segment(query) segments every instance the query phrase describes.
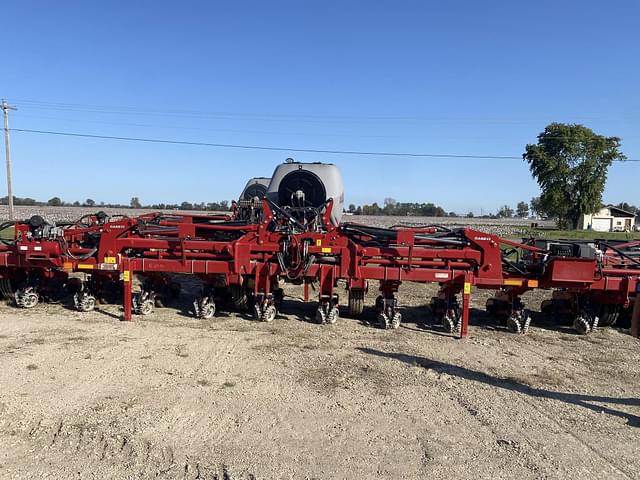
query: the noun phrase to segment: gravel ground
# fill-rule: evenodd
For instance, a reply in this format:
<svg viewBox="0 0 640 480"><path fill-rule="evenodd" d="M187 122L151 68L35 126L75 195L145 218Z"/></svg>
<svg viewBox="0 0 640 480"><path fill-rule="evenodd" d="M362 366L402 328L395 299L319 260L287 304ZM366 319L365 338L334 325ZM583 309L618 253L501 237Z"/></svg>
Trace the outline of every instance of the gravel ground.
<svg viewBox="0 0 640 480"><path fill-rule="evenodd" d="M529 335L511 335L493 324L481 310L488 293L473 291L471 337L460 341L433 327L426 303L435 290L434 286L403 284L399 297L406 321L398 331L385 331L372 327L373 311L367 308L361 320L342 318L334 325L324 327L309 322L314 306L300 302L301 288L287 286L283 314L270 324L253 322L246 315L222 311L212 320L198 321L184 314L193 292L185 292L175 305L129 323L119 322L120 307L107 305L85 315L58 305L41 305L30 311L0 305L0 478L162 479L443 479L640 478L638 447L640 436L640 347L624 330L607 328L583 338L536 315ZM534 308L545 292L537 292L524 298ZM375 293L371 288L367 303L372 306Z"/></svg>
<svg viewBox="0 0 640 480"><path fill-rule="evenodd" d="M314 305L301 302L301 287L286 286L286 300L279 318L268 324L253 322L247 314L221 310L214 319L199 322L186 313L199 284L185 277L185 290L175 304L132 322L120 322L121 307L108 304L84 315L63 305L40 305L31 311L0 304L0 478L159 479L443 479L640 478L637 444L640 440L640 347L625 329L604 328L585 338L536 312L547 291L530 292L523 297L535 314L528 336L509 334L482 311L489 292L473 291L470 338L459 341L435 327L426 305L437 287L405 283L398 294L405 322L398 331L383 331L372 326L375 315L370 306L360 319L342 318L333 326L312 324ZM71 220L95 209L18 207L19 217L43 212L51 220ZM380 226L411 222L418 224L468 222L464 219L346 217L350 220ZM471 218L473 227L505 235L521 227L517 222L490 223ZM366 303L372 306L376 293L372 287Z"/></svg>

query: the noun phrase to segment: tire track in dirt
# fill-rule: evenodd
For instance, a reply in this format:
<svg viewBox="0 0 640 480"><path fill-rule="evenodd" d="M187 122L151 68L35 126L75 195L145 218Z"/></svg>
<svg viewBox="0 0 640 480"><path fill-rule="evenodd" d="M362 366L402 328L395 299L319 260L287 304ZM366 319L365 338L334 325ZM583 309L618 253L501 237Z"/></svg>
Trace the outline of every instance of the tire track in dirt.
<svg viewBox="0 0 640 480"><path fill-rule="evenodd" d="M179 478L184 480L209 479L227 480L234 479L254 480L257 476L253 473L233 472L226 463L177 453L171 445L157 444L130 434L107 433L102 429L92 426L70 423L62 419L52 422L41 418L35 419L27 425L19 418L5 419L0 432L0 436L16 436L43 450L53 450L64 456L76 458L80 456L86 460L85 464L88 471L95 471L102 462L114 466L121 466L123 473L132 474L137 478Z"/></svg>
<svg viewBox="0 0 640 480"><path fill-rule="evenodd" d="M551 462L561 467L561 462L544 454L540 454L541 446L547 447L551 436L546 436L547 444L543 443L525 428L519 426L517 421L508 421L508 425L504 425L488 416L482 414L482 407L474 400L479 396L470 394L462 389L456 389L455 394L451 395L452 400L456 402L484 427L488 428L494 435L497 443L510 446L517 445L507 438L511 437L520 437L525 439L528 447L526 452L521 451L517 454L524 454L527 458L528 467L534 471L539 471ZM548 426L554 426L556 430L547 428L546 432L551 432L556 436L563 437L561 448L566 451L577 450L564 442L567 436L587 453L586 457L590 460L597 459L602 463L610 467L620 478L631 479L635 478L634 474L628 471L616 462L602 455L586 441L571 431L571 427L563 424L536 402L523 395L515 393L511 393L498 388L492 390L493 397L497 396L503 405L508 405L509 410L521 411L523 407L535 410L540 418L545 419ZM492 407L495 410L508 410L497 405L494 400ZM600 472L604 470L601 465L595 465L594 471ZM549 475L559 474L557 472L549 471ZM517 407L516 403L520 403L522 407Z"/></svg>

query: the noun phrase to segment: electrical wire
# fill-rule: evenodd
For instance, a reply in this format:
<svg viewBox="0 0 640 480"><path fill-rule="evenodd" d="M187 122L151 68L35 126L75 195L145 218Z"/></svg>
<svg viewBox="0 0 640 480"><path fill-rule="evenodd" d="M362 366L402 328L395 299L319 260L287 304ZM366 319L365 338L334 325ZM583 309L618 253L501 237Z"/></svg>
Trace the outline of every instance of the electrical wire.
<svg viewBox="0 0 640 480"><path fill-rule="evenodd" d="M474 159L499 160L522 160L522 156L508 155L451 154L400 152L376 151L342 150L307 148L277 147L254 145L232 144L191 141L118 136L79 133L29 129L21 129L11 128L10 131L15 132L85 138L107 140L182 145L234 149L240 149L305 153L316 153L336 155L346 155L392 157L433 158ZM625 162L640 162L640 159L626 159Z"/></svg>
<svg viewBox="0 0 640 480"><path fill-rule="evenodd" d="M539 120L531 117L527 118L510 118L495 116L486 116L482 117L470 115L448 116L437 116L429 117L421 115L346 115L324 114L294 114L263 112L245 112L213 111L178 109L147 109L134 106L123 106L52 102L11 98L10 102L22 104L26 108L65 111L112 114L153 115L167 116L165 115L224 118L287 120L297 121L306 119L323 120L356 120L428 122L445 123L453 122L498 123L511 124L526 123ZM579 119L590 120L602 117L586 116L580 116Z"/></svg>

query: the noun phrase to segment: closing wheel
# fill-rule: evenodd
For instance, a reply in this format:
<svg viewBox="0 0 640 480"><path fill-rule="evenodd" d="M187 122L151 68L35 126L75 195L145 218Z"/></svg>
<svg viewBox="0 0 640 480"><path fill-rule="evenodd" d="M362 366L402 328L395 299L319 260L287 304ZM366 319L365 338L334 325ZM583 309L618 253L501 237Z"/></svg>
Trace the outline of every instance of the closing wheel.
<svg viewBox="0 0 640 480"><path fill-rule="evenodd" d="M74 304L77 310L81 312L88 312L94 310L96 306L96 298L86 292L78 292L74 294Z"/></svg>
<svg viewBox="0 0 640 480"><path fill-rule="evenodd" d="M574 318L573 324L573 328L581 335L586 335L590 333L592 329L590 323L586 317L579 315Z"/></svg>
<svg viewBox="0 0 640 480"><path fill-rule="evenodd" d="M442 318L442 326L445 331L452 334L459 332L460 326L460 315L457 309L448 309Z"/></svg>
<svg viewBox="0 0 640 480"><path fill-rule="evenodd" d="M193 303L193 307L196 318L203 319L210 319L215 315L216 309L215 303L210 296L203 296L196 299Z"/></svg>
<svg viewBox="0 0 640 480"><path fill-rule="evenodd" d="M133 298L134 312L139 315L148 315L153 313L155 306L155 295L151 293L146 291L142 291Z"/></svg>
<svg viewBox="0 0 640 480"><path fill-rule="evenodd" d="M514 333L525 334L527 333L531 322L531 317L525 309L520 311L515 311L511 313L507 320L507 326L508 330Z"/></svg>
<svg viewBox="0 0 640 480"><path fill-rule="evenodd" d="M137 313L141 315L149 315L153 313L155 305L155 302L149 299L143 301L139 304L137 309Z"/></svg>
<svg viewBox="0 0 640 480"><path fill-rule="evenodd" d="M398 329L401 323L402 317L401 313L396 311L389 311L387 312L379 312L377 315L377 322L379 327L383 329Z"/></svg>
<svg viewBox="0 0 640 480"><path fill-rule="evenodd" d="M208 319L212 318L215 314L215 303L210 301L200 307L200 311L199 312L198 317L202 319Z"/></svg>
<svg viewBox="0 0 640 480"><path fill-rule="evenodd" d="M39 296L37 292L31 287L27 287L27 288L16 291L15 296L16 305L21 308L32 308L36 306L39 302Z"/></svg>
<svg viewBox="0 0 640 480"><path fill-rule="evenodd" d="M330 310L326 318L326 323L329 324L335 324L339 317L339 309L337 306L333 306Z"/></svg>
<svg viewBox="0 0 640 480"><path fill-rule="evenodd" d="M271 304L264 308L260 317L260 321L265 322L270 322L274 320L276 318L277 312L275 305Z"/></svg>
<svg viewBox="0 0 640 480"><path fill-rule="evenodd" d="M336 305L332 305L328 303L321 303L318 307L315 314L315 319L316 323L324 325L327 324L332 324L336 323L339 317L339 307Z"/></svg>
<svg viewBox="0 0 640 480"><path fill-rule="evenodd" d="M390 322L388 316L383 312L379 312L376 317L377 323L380 328L384 329L388 329L389 327Z"/></svg>
<svg viewBox="0 0 640 480"><path fill-rule="evenodd" d="M399 328L400 325L402 320L402 313L395 311L391 319L390 327L391 329L395 329Z"/></svg>
<svg viewBox="0 0 640 480"><path fill-rule="evenodd" d="M456 331L456 321L454 317L448 314L445 314L442 320L442 325L444 330L449 333L455 333Z"/></svg>

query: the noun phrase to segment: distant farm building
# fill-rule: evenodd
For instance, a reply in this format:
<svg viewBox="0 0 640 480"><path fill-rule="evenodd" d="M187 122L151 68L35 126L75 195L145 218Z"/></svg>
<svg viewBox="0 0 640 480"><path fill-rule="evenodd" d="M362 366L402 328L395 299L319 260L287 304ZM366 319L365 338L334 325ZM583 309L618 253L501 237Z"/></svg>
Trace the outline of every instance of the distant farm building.
<svg viewBox="0 0 640 480"><path fill-rule="evenodd" d="M578 229L599 231L603 232L626 231L630 231L634 230L636 226L635 222L636 218L635 214L611 205L608 205L601 208L597 213L591 214L583 214L578 225Z"/></svg>

